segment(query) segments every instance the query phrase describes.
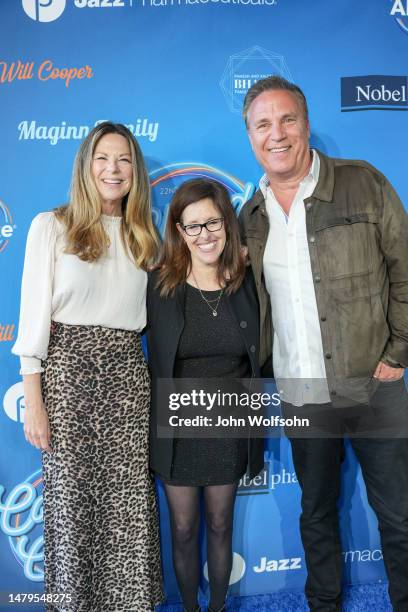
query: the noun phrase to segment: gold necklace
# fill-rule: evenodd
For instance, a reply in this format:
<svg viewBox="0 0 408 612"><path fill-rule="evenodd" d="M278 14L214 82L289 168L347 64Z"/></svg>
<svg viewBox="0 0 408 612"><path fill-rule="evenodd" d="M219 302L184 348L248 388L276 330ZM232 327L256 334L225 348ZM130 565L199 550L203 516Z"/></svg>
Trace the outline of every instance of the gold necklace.
<svg viewBox="0 0 408 612"><path fill-rule="evenodd" d="M211 311L213 316L215 317L219 314L217 312L220 302L222 296L224 291L224 288L221 289L219 294L218 297L212 300L207 300L207 299L203 294L201 289L200 288L193 272L191 272L192 275L195 283L199 291L200 295L203 300L208 306ZM215 307L212 306L210 302L213 302L216 301L216 303Z"/></svg>

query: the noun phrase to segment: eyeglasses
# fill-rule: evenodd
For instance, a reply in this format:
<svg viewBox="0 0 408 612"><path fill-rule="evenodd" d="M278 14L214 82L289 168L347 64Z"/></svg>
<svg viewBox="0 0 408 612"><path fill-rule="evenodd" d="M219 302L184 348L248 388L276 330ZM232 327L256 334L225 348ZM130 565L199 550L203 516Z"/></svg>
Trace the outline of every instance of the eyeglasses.
<svg viewBox="0 0 408 612"><path fill-rule="evenodd" d="M223 226L224 218L218 218L216 219L212 219L202 224L196 224L184 225L180 222L179 224L182 228L185 233L190 236L196 236L201 234L203 228L210 232L214 232L220 230Z"/></svg>

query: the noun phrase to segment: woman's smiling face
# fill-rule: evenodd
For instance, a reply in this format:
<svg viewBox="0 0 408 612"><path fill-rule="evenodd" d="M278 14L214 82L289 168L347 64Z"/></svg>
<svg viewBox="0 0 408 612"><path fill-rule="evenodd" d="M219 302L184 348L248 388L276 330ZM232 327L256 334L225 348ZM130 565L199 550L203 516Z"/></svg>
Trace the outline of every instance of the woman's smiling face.
<svg viewBox="0 0 408 612"><path fill-rule="evenodd" d="M218 261L224 249L226 241L226 234L223 222L219 230L213 231L209 231L206 227L201 228L201 232L197 235L192 236L187 234L183 227L198 224L203 224L223 217L211 198L206 198L190 204L184 210L182 214L181 225L177 226L190 252L191 257L192 267L206 265L213 266L218 265Z"/></svg>
<svg viewBox="0 0 408 612"><path fill-rule="evenodd" d="M120 213L122 200L129 193L133 180L133 170L131 153L128 142L124 136L114 133L107 133L98 142L95 148L93 156L91 169L96 188L101 198L103 211L111 214L114 209Z"/></svg>

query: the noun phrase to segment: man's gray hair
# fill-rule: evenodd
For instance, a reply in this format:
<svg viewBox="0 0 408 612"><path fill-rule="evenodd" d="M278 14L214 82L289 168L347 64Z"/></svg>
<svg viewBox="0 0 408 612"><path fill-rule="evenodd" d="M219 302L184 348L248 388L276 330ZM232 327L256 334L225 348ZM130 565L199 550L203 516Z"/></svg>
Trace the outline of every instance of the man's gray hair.
<svg viewBox="0 0 408 612"><path fill-rule="evenodd" d="M308 120L308 111L307 102L304 93L298 86L284 78L276 75L271 75L271 76L258 80L248 91L244 100L243 115L247 129L248 127L248 113L251 105L258 96L264 92L269 91L282 90L292 92L297 98L303 110L305 119Z"/></svg>

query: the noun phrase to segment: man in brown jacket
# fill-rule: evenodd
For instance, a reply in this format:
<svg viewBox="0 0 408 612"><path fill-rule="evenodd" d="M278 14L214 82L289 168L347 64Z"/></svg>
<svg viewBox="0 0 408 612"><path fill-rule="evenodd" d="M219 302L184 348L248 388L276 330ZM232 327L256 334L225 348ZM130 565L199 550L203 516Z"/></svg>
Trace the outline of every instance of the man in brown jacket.
<svg viewBox="0 0 408 612"><path fill-rule="evenodd" d="M408 612L408 445L407 432L408 398L403 376L408 363L408 218L397 195L385 177L367 162L330 158L309 147L310 133L306 98L297 86L279 77L269 77L254 83L244 101L244 117L253 151L265 172L257 192L241 211L240 218L243 239L247 245L259 296L261 321L261 363L265 360L273 343L273 369L283 393L282 406L287 414L311 415L314 427L297 435L291 430L290 437L295 468L302 491L301 533L308 572L306 593L311 611L325 612L341 610L342 562L337 510L344 432L350 433L351 443L361 466L370 503L378 518L385 565L389 581L389 592L395 611Z"/></svg>

